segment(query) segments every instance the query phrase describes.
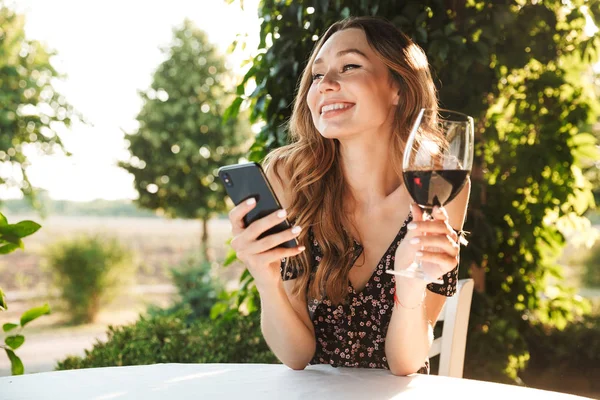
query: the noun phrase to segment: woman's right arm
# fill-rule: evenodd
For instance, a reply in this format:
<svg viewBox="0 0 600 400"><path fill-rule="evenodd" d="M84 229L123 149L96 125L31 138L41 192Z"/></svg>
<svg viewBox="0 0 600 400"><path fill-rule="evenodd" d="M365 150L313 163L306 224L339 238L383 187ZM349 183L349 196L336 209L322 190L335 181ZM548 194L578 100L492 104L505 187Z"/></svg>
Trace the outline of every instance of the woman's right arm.
<svg viewBox="0 0 600 400"><path fill-rule="evenodd" d="M256 204L241 203L229 213L233 236L231 244L240 260L244 263L253 277L261 299L261 327L265 340L278 359L293 369L303 369L314 355L316 344L313 327L308 314L306 298L300 298L291 295L292 281L283 282L280 271L280 259L295 256L305 250L302 246L290 249L276 246L298 236L299 232L291 229L259 239L258 236L272 227L280 223L284 217L276 212L252 223L249 227L244 227L243 218ZM271 171L267 171L268 178L284 209L288 202L289 196L279 180Z"/></svg>

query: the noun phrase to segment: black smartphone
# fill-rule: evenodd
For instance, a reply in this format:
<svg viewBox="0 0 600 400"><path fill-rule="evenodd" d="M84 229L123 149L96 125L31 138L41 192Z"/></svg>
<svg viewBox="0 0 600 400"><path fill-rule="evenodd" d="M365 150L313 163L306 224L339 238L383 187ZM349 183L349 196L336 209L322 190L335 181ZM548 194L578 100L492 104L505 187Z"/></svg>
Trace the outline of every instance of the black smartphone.
<svg viewBox="0 0 600 400"><path fill-rule="evenodd" d="M218 170L218 174L223 184L228 195L236 206L245 201L251 198L255 198L257 203L255 207L244 217L244 225L248 226L255 221L268 215L282 208L262 168L258 163L251 162L224 166ZM289 229L291 227L286 218L279 224L268 230L259 236L259 239L269 235ZM279 245L278 247L294 248L299 245L295 238Z"/></svg>

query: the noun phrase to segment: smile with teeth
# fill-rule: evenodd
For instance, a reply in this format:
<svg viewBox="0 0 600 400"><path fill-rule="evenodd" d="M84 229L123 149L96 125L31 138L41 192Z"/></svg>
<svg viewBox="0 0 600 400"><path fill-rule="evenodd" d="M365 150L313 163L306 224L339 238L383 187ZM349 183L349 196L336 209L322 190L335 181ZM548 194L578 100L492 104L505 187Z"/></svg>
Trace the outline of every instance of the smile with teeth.
<svg viewBox="0 0 600 400"><path fill-rule="evenodd" d="M349 108L353 106L353 104L347 103L332 103L334 104L330 104L323 106L321 110L321 114L323 114L330 111L345 109Z"/></svg>

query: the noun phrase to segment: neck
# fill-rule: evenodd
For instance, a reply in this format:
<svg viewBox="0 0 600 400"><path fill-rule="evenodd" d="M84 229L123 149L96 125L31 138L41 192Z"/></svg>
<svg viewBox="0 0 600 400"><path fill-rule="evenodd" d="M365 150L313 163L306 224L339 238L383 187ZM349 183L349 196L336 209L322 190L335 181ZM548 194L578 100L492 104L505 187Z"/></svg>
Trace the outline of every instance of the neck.
<svg viewBox="0 0 600 400"><path fill-rule="evenodd" d="M379 207L387 198L396 197L400 194L401 180L394 170L390 150L390 144L391 135L386 138L379 137L375 139L361 135L363 137L356 137L340 142L340 155L342 170L348 186L348 193L351 200L351 209L366 211Z"/></svg>

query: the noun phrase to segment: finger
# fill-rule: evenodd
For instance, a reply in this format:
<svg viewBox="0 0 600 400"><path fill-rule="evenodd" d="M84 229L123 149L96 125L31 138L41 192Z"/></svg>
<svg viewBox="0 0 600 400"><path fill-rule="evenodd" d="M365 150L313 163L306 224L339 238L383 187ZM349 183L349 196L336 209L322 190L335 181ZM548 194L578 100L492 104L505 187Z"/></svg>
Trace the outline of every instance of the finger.
<svg viewBox="0 0 600 400"><path fill-rule="evenodd" d="M455 230L452 228L448 222L449 221L449 217L445 208L441 207L435 206L432 212L432 215L436 221L437 220L445 221L448 229L450 233L449 234L453 239L454 241L458 242L458 235L457 235Z"/></svg>
<svg viewBox="0 0 600 400"><path fill-rule="evenodd" d="M267 265L276 261L279 261L283 258L287 258L295 256L300 254L305 250L305 246L299 246L292 248L287 248L279 247L264 252L257 255L257 260L260 265Z"/></svg>
<svg viewBox="0 0 600 400"><path fill-rule="evenodd" d="M436 220L422 221L417 221L413 220L412 222L408 224L407 228L411 233L416 234L426 233L431 234L441 234L453 236L451 234L453 231L445 221Z"/></svg>
<svg viewBox="0 0 600 400"><path fill-rule="evenodd" d="M415 221L422 221L423 219L423 212L422 210L419 206L414 203L410 203L409 208L410 206L410 211L412 215L412 220Z"/></svg>
<svg viewBox="0 0 600 400"><path fill-rule="evenodd" d="M248 226L247 231L248 236L251 240L255 240L257 238L266 231L270 229L284 221L287 215L285 210L281 209L274 212L266 216L255 221Z"/></svg>
<svg viewBox="0 0 600 400"><path fill-rule="evenodd" d="M434 248L439 249L444 252L451 256L457 256L460 250L460 245L448 235L423 235L421 236L417 236L410 239L409 242L412 245L417 249L423 249Z"/></svg>
<svg viewBox="0 0 600 400"><path fill-rule="evenodd" d="M248 213L251 210L256 206L256 199L251 198L234 207L229 213L229 219L231 223L232 227L232 233L236 234L240 233L245 227L243 219Z"/></svg>
<svg viewBox="0 0 600 400"><path fill-rule="evenodd" d="M291 240L298 237L301 231L301 227L297 226L294 227L281 232L269 235L259 240L254 242L248 247L247 252L253 254L259 254L274 248L281 244Z"/></svg>
<svg viewBox="0 0 600 400"><path fill-rule="evenodd" d="M432 211L432 215L435 220L439 220L446 221L448 220L448 215L444 207L441 207L435 206Z"/></svg>

